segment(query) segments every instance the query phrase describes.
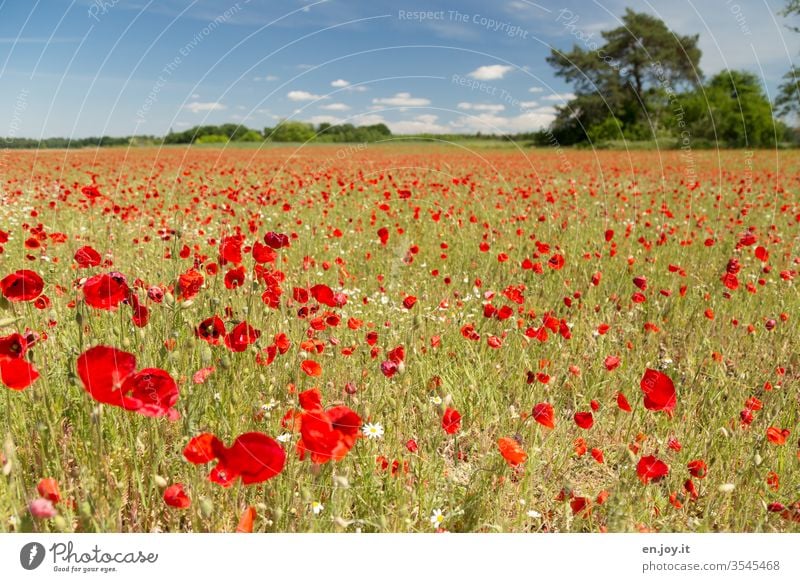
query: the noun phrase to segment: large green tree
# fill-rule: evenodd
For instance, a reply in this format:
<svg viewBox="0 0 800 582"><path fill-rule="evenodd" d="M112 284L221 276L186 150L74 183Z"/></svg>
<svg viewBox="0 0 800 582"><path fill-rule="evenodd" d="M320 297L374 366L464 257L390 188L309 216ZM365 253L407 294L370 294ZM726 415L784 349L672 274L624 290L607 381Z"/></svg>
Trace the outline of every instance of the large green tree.
<svg viewBox="0 0 800 582"><path fill-rule="evenodd" d="M575 22L564 20L565 28L581 40L583 46L576 45L567 53L553 48L547 62L555 68L557 75L573 85L575 96L567 105L559 108L557 117L551 130L560 143L572 143L586 139L586 132L593 124L605 122L612 115L626 132L640 133L656 129L662 124L662 118L669 108L670 96L700 84L702 80L699 64L701 54L697 35L682 36L670 30L663 21L653 16L627 9L619 27L601 33L602 40L595 41L575 28Z"/></svg>
<svg viewBox="0 0 800 582"><path fill-rule="evenodd" d="M680 116L675 116L672 127L677 135L685 130L691 139L704 139L710 143L725 147L774 147L776 142L781 140L784 132L784 126L774 119L771 105L757 76L747 71L725 70L715 75L702 90L698 90L681 97L679 101L682 109ZM677 120L683 121L683 127L677 127Z"/></svg>
<svg viewBox="0 0 800 582"><path fill-rule="evenodd" d="M783 82L778 89L778 94L775 101L776 110L782 115L787 116L793 114L800 115L800 68L793 67L783 76ZM800 0L788 0L786 7L781 14L785 16L800 16ZM795 32L800 32L800 27L792 25L788 27Z"/></svg>

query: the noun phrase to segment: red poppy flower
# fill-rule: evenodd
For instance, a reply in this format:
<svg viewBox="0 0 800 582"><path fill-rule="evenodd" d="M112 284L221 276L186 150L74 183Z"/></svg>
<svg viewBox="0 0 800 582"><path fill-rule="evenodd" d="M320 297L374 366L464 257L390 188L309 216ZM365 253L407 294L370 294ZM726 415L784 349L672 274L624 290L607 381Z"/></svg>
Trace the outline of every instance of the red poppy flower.
<svg viewBox="0 0 800 582"><path fill-rule="evenodd" d="M0 358L0 379L4 385L13 390L20 391L26 389L40 376L35 367L23 358L18 358L12 359Z"/></svg>
<svg viewBox="0 0 800 582"><path fill-rule="evenodd" d="M74 257L75 262L77 263L79 268L88 268L100 265L102 261L100 254L96 250L89 246L83 246L75 252Z"/></svg>
<svg viewBox="0 0 800 582"><path fill-rule="evenodd" d="M0 281L0 290L5 298L12 302L18 302L31 301L37 298L43 292L44 283L41 277L34 271L23 269L8 275Z"/></svg>
<svg viewBox="0 0 800 582"><path fill-rule="evenodd" d="M238 267L230 270L225 274L224 281L225 287L230 290L240 287L244 284L246 271L242 264Z"/></svg>
<svg viewBox="0 0 800 582"><path fill-rule="evenodd" d="M236 529L236 533L253 533L254 524L257 514L255 507L249 506L241 515Z"/></svg>
<svg viewBox="0 0 800 582"><path fill-rule="evenodd" d="M622 392L617 392L617 404L620 409L627 412L631 412L632 409L626 397Z"/></svg>
<svg viewBox="0 0 800 582"><path fill-rule="evenodd" d="M614 355L610 355L605 358L604 363L605 368L609 371L616 369L620 364L620 358Z"/></svg>
<svg viewBox="0 0 800 582"><path fill-rule="evenodd" d="M314 286L309 290L311 295L317 302L330 307L336 307L338 306L333 292L330 287L320 284Z"/></svg>
<svg viewBox="0 0 800 582"><path fill-rule="evenodd" d="M396 374L398 370L398 364L390 360L381 363L380 368L383 375L388 378L392 378Z"/></svg>
<svg viewBox="0 0 800 582"><path fill-rule="evenodd" d="M18 333L14 333L0 338L0 360L7 358L10 359L15 359L22 358L27 350L28 347L28 343L25 337Z"/></svg>
<svg viewBox="0 0 800 582"><path fill-rule="evenodd" d="M179 299L186 300L192 299L194 297L198 294L204 282L204 277L200 272L194 269L191 269L185 273L181 274L178 279Z"/></svg>
<svg viewBox="0 0 800 582"><path fill-rule="evenodd" d="M83 293L86 304L97 309L108 310L114 310L118 307L120 303L128 298L130 294L130 290L124 276L120 273L112 273L96 275L86 280L83 286Z"/></svg>
<svg viewBox="0 0 800 582"><path fill-rule="evenodd" d="M121 390L124 396L123 408L135 411L145 416L154 417L166 417L173 421L179 419L179 412L173 408L179 397L179 393L177 385L173 378L164 370L153 368L146 368L128 377L122 385Z"/></svg>
<svg viewBox="0 0 800 582"><path fill-rule="evenodd" d="M447 408L444 413L442 419L442 427L447 434L455 434L460 430L461 424L461 414L456 410L451 408Z"/></svg>
<svg viewBox="0 0 800 582"><path fill-rule="evenodd" d="M322 408L321 394L318 388L313 388L301 392L298 396L300 405L302 409L308 411L317 410L321 410Z"/></svg>
<svg viewBox="0 0 800 582"><path fill-rule="evenodd" d="M185 448L183 452L184 457L190 462L194 464L205 464L217 458L218 452L224 448L223 443L214 435L210 433L204 433L192 438Z"/></svg>
<svg viewBox="0 0 800 582"><path fill-rule="evenodd" d="M259 339L261 332L255 329L245 322L241 322L233 328L230 333L225 336L225 344L232 352L242 352L250 345L254 343Z"/></svg>
<svg viewBox="0 0 800 582"><path fill-rule="evenodd" d="M409 295L404 298L402 304L403 302L403 307L407 309L411 309L416 303L418 298L412 295Z"/></svg>
<svg viewBox="0 0 800 582"><path fill-rule="evenodd" d="M548 261L548 266L554 270L558 270L562 269L565 263L565 259L562 255L558 254L554 254Z"/></svg>
<svg viewBox="0 0 800 582"><path fill-rule="evenodd" d="M219 345L220 339L225 339L226 333L224 322L216 315L202 321L195 330L196 336L212 345Z"/></svg>
<svg viewBox="0 0 800 582"><path fill-rule="evenodd" d="M555 419L553 406L549 403L544 402L535 405L532 411L532 415L535 421L544 426L551 429L555 428Z"/></svg>
<svg viewBox="0 0 800 582"><path fill-rule="evenodd" d="M184 490L184 485L180 483L176 483L166 488L163 495L163 498L166 504L172 507L180 509L185 509L191 506L191 500Z"/></svg>
<svg viewBox="0 0 800 582"><path fill-rule="evenodd" d="M312 377L318 377L322 375L322 368L320 364L312 360L304 360L301 364L301 370L309 376Z"/></svg>
<svg viewBox="0 0 800 582"><path fill-rule="evenodd" d="M256 241L252 248L252 255L256 263L261 264L275 262L277 256L273 249L266 245Z"/></svg>
<svg viewBox="0 0 800 582"><path fill-rule="evenodd" d="M644 394L644 405L648 410L659 411L664 411L671 416L676 403L676 393L673 382L667 375L655 370L647 369L640 383L640 387Z"/></svg>
<svg viewBox="0 0 800 582"><path fill-rule="evenodd" d="M276 441L264 434L250 431L237 437L230 448L226 448L218 438L211 434L205 433L193 438L184 450L184 458L195 464L204 464L215 459L219 461L209 474L209 480L225 487L229 486L239 477L245 485L261 483L278 475L284 469L286 455L283 449Z"/></svg>
<svg viewBox="0 0 800 582"><path fill-rule="evenodd" d="M707 474L707 466L705 462L701 459L697 459L689 462L687 467L691 475L698 478L704 478Z"/></svg>
<svg viewBox="0 0 800 582"><path fill-rule="evenodd" d="M77 372L86 391L98 402L120 407L151 417L166 417L171 420L179 419L179 412L173 408L179 396L177 385L168 373L160 369L148 368L136 373L136 359L134 355L111 347L103 346L94 346L79 356L76 364Z"/></svg>
<svg viewBox="0 0 800 582"><path fill-rule="evenodd" d="M791 432L789 429L782 429L772 426L767 429L766 434L768 440L772 443L776 445L784 445Z"/></svg>
<svg viewBox="0 0 800 582"><path fill-rule="evenodd" d="M324 411L320 408L313 410L305 411L300 418L300 428L301 438L297 444L297 450L300 460L304 459L308 452L314 463L322 464L331 461L341 461L353 447L357 439L361 437L360 429L362 424L360 417L352 410L344 406L339 406Z"/></svg>
<svg viewBox="0 0 800 582"><path fill-rule="evenodd" d="M50 500L53 504L57 504L61 501L61 496L58 483L54 478L42 478L37 485L37 491L41 497Z"/></svg>
<svg viewBox="0 0 800 582"><path fill-rule="evenodd" d="M593 416L591 412L576 412L574 416L574 421L580 428L588 430L593 426L594 421Z"/></svg>
<svg viewBox="0 0 800 582"><path fill-rule="evenodd" d="M383 227L377 231L377 232L381 245L386 245L388 241L389 236L389 232L387 228Z"/></svg>
<svg viewBox="0 0 800 582"><path fill-rule="evenodd" d="M523 463L527 460L527 455L517 441L512 438L503 437L498 440L497 444L501 454L510 466L517 466Z"/></svg>
<svg viewBox="0 0 800 582"><path fill-rule="evenodd" d="M284 234L273 232L267 232L264 238L266 244L271 248L277 250L281 248L288 247L290 246L288 236Z"/></svg>
<svg viewBox="0 0 800 582"><path fill-rule="evenodd" d="M669 468L665 463L654 456L650 455L651 456L642 457L639 461L636 469L639 479L645 484L659 480L669 474Z"/></svg>
<svg viewBox="0 0 800 582"><path fill-rule="evenodd" d="M232 263L238 266L242 261L242 246L244 242L244 238L240 235L222 237L220 244L220 253L219 258L221 264Z"/></svg>

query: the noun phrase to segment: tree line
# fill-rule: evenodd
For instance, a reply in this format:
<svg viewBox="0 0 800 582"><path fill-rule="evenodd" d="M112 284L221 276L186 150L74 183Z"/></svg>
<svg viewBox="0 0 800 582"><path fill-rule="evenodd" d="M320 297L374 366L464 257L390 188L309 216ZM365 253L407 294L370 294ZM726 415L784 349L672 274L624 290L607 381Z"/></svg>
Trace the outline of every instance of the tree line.
<svg viewBox="0 0 800 582"><path fill-rule="evenodd" d="M692 147L715 146L741 148L775 147L785 141L797 141L797 135L778 115L788 116L800 112L796 70L789 71L774 105L770 102L758 77L748 71L724 70L706 79L699 65L701 54L698 35L680 35L669 29L663 21L653 16L627 9L620 26L600 33L600 40L595 41L582 34L574 35L584 42L568 51L552 49L547 61L555 70L555 74L572 85L574 96L566 105L557 108L556 118L549 128L536 134L535 141L541 145L603 144L624 142L659 141L679 147L690 143ZM792 0L784 14L800 14L800 0ZM565 28L574 27L574 22L566 21Z"/></svg>

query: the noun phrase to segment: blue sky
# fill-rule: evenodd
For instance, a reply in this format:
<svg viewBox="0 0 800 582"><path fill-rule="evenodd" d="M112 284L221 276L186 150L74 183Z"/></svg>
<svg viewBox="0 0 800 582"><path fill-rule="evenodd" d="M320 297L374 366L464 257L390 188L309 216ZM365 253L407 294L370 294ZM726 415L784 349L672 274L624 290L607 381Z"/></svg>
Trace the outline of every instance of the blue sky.
<svg viewBox="0 0 800 582"><path fill-rule="evenodd" d="M700 34L701 68L707 76L727 67L749 69L760 77L771 96L800 49L800 36L785 28L789 22L778 15L783 0L693 0L596 1L458 0L326 0L0 0L0 135L24 137L161 134L203 123L236 122L258 128L273 126L284 117L316 122L387 123L394 132L499 132L535 129L547 124L570 90L544 61L551 46L566 50L591 34L616 25L626 6L660 16L676 33ZM415 11L434 12L422 19Z"/></svg>

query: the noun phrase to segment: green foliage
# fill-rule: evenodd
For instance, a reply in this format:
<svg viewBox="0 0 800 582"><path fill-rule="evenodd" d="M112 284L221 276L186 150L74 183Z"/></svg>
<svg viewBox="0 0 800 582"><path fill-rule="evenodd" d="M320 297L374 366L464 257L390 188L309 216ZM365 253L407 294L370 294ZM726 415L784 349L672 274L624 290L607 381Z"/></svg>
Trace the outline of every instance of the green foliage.
<svg viewBox="0 0 800 582"><path fill-rule="evenodd" d="M723 71L714 76L703 89L681 96L679 100L685 115L672 117L672 126L677 134L687 130L692 139L704 139L728 147L773 147L783 138L784 126L773 118L772 108L756 76L746 71ZM685 123L685 127L677 127L680 121Z"/></svg>
<svg viewBox="0 0 800 582"><path fill-rule="evenodd" d="M582 35L585 47L575 46L569 53L553 49L547 60L556 70L556 76L561 77L574 86L575 98L559 109L551 130L559 143L566 145L586 140L588 129L600 120L602 124L611 115L617 118L624 127L636 128L641 133L640 127L660 126L657 115L660 111L669 94L698 85L702 76L699 66L701 52L698 46L698 36L681 36L668 29L661 19L627 9L620 27L601 33L603 44ZM574 25L567 23L567 29Z"/></svg>
<svg viewBox="0 0 800 582"><path fill-rule="evenodd" d="M602 122L594 125L590 128L587 134L591 142L603 141L620 139L623 135L623 130L622 125L618 119L613 116L609 116Z"/></svg>
<svg viewBox="0 0 800 582"><path fill-rule="evenodd" d="M304 143L314 139L316 133L312 124L296 121L282 121L275 129L265 128L265 135L269 141L280 142L295 142Z"/></svg>

